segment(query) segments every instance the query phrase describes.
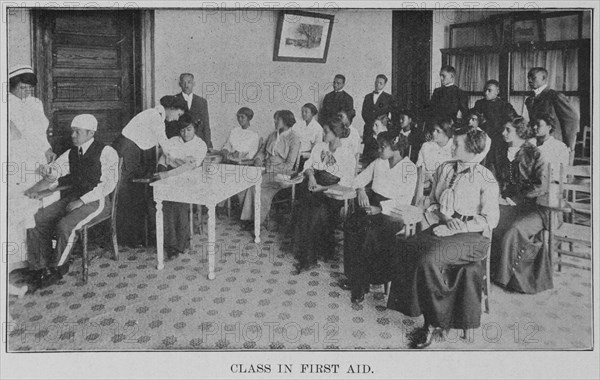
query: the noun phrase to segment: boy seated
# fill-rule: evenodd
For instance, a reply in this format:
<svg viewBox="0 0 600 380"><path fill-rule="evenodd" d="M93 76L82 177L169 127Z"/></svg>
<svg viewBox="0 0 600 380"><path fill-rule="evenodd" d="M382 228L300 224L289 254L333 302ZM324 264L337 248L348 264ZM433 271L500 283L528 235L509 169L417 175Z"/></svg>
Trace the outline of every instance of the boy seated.
<svg viewBox="0 0 600 380"><path fill-rule="evenodd" d="M189 171L201 165L207 153L207 145L202 139L196 136L193 121L190 115L186 113L179 118L179 135L169 139L169 153L160 157L158 164L158 171L155 175L158 179L163 179ZM172 260L188 248L190 237L189 204L166 201L163 203L164 231L164 245L167 260Z"/></svg>
<svg viewBox="0 0 600 380"><path fill-rule="evenodd" d="M414 114L409 110L403 110L399 112L400 122L400 128L399 133L407 137L408 142L410 149L410 154L409 159L414 163L418 162L417 161L420 149L425 140L424 134L423 134L414 121Z"/></svg>

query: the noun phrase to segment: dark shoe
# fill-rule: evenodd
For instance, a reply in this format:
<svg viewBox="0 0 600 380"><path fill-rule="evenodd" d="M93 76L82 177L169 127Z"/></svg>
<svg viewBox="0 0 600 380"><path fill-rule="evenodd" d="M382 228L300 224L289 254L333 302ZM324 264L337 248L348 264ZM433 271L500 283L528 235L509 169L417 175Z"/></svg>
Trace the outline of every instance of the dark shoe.
<svg viewBox="0 0 600 380"><path fill-rule="evenodd" d="M338 281L338 285L341 289L346 290L351 290L351 285L349 280L345 279L346 280L342 280Z"/></svg>
<svg viewBox="0 0 600 380"><path fill-rule="evenodd" d="M71 263L72 262L68 261L66 263L56 268L57 270L60 274L62 276L66 275L69 271L70 265Z"/></svg>
<svg viewBox="0 0 600 380"><path fill-rule="evenodd" d="M246 231L254 232L254 222L252 221L242 221L242 228Z"/></svg>
<svg viewBox="0 0 600 380"><path fill-rule="evenodd" d="M360 294L362 295L355 296L351 296L351 301L353 304L360 305L364 300L365 299L364 294Z"/></svg>
<svg viewBox="0 0 600 380"><path fill-rule="evenodd" d="M58 268L48 268L44 270L40 279L39 289L43 289L55 284L63 278L62 274L59 272Z"/></svg>
<svg viewBox="0 0 600 380"><path fill-rule="evenodd" d="M166 261L172 261L176 259L181 253L180 251L174 250L169 250L171 251L167 251L166 257Z"/></svg>
<svg viewBox="0 0 600 380"><path fill-rule="evenodd" d="M443 330L438 327L427 326L416 330L411 334L411 348L423 349L431 345L434 339L443 340Z"/></svg>

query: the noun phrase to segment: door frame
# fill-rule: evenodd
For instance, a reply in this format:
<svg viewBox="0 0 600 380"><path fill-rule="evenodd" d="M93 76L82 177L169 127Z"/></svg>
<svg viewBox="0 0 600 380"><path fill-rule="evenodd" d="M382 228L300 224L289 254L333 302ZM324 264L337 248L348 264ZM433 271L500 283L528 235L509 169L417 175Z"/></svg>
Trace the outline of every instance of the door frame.
<svg viewBox="0 0 600 380"><path fill-rule="evenodd" d="M132 56L131 74L133 81L131 118L149 105L154 103L154 59L153 48L154 26L154 10L115 10L115 12L127 12L131 14L133 27ZM49 93L52 89L47 82L50 76L51 64L47 62L48 56L47 48L50 36L46 33L50 31L46 15L49 10L41 9L31 9L32 39L32 63L34 71L39 79L36 88L36 95L42 102L47 104L49 97ZM47 132L50 141L53 137L52 117L48 117L50 124ZM85 9L85 11L93 12L93 10ZM74 8L68 10L80 10Z"/></svg>

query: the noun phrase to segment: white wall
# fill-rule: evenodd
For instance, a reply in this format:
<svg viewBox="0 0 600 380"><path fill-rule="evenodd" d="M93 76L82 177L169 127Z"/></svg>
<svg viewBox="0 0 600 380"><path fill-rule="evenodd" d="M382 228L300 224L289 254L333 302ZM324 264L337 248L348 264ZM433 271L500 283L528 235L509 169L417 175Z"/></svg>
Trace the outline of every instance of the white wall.
<svg viewBox="0 0 600 380"><path fill-rule="evenodd" d="M235 114L240 107L248 106L256 113L250 125L262 136L266 136L273 128L272 114L278 109L289 109L295 113L297 121L301 122L300 109L303 104L311 102L317 105L324 95L331 90L331 83L336 73L343 73L347 79L345 90L354 97L354 106L360 115L364 95L372 91L375 76L381 72L389 77L387 91L391 92L391 64L392 12L383 10L342 10L336 12L328 56L327 63L276 62L272 60L277 18L277 11L265 10L250 13L224 12L207 12L200 10L155 10L155 95L157 100L164 95L179 92L178 77L181 72L193 72L196 78L195 92L208 99L211 128L215 147L220 147L225 141L231 129L237 125ZM363 121L358 114L353 124L362 131Z"/></svg>

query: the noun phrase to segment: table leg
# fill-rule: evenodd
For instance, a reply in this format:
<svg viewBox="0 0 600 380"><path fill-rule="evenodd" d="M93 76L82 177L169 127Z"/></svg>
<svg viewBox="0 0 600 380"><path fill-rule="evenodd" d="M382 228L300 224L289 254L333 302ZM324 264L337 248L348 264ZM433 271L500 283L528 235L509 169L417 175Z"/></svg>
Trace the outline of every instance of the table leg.
<svg viewBox="0 0 600 380"><path fill-rule="evenodd" d="M164 241L163 213L162 209L163 207L161 199L156 199L156 218L155 216L156 223L156 231L157 253L157 258L158 262L157 267L158 270L162 270L164 267L164 254L163 247Z"/></svg>
<svg viewBox="0 0 600 380"><path fill-rule="evenodd" d="M214 271L215 267L215 250L216 236L215 209L215 205L208 205L208 220L207 224L208 234L208 255L209 271L208 278L211 280L215 279L215 275Z"/></svg>
<svg viewBox="0 0 600 380"><path fill-rule="evenodd" d="M262 180L260 180L254 185L255 189L254 209L254 214L255 222L254 220L255 238L255 243L260 243L260 236L261 224L260 220L261 200L261 188Z"/></svg>
<svg viewBox="0 0 600 380"><path fill-rule="evenodd" d="M194 225L194 219L193 204L190 204L189 207L189 215L190 229L189 246L189 250L192 250L193 246Z"/></svg>

